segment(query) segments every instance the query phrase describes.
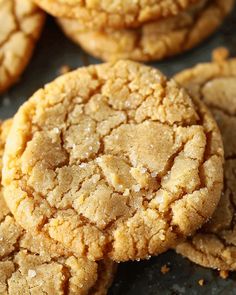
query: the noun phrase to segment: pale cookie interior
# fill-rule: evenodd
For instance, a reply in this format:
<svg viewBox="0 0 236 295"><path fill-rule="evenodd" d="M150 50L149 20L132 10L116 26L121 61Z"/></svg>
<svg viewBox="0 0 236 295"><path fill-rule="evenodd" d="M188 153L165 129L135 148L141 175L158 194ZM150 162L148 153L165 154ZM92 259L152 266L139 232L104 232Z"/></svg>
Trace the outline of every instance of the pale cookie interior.
<svg viewBox="0 0 236 295"><path fill-rule="evenodd" d="M142 258L165 251L181 237L190 234L210 217L218 203L222 182L222 153L221 138L215 123L202 105L197 103L195 108L186 92L178 87L174 81L169 81L156 70L133 62L121 61L114 64L107 64L80 69L59 78L39 91L21 108L16 116L8 139L4 161L4 175L5 195L8 205L18 221L24 228L46 233L55 240L60 241L69 249L80 255L95 259L109 256L118 261Z"/></svg>

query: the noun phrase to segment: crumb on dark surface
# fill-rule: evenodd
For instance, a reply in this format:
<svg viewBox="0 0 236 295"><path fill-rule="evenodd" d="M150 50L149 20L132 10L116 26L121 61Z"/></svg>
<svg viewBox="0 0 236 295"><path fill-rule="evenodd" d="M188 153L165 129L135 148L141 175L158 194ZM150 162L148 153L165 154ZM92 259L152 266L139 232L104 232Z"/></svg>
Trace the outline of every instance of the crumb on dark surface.
<svg viewBox="0 0 236 295"><path fill-rule="evenodd" d="M61 75L65 74L71 71L70 67L68 65L64 65L60 67L58 73Z"/></svg>
<svg viewBox="0 0 236 295"><path fill-rule="evenodd" d="M205 283L204 279L200 279L198 282L198 284L202 287Z"/></svg>
<svg viewBox="0 0 236 295"><path fill-rule="evenodd" d="M230 54L228 49L225 47L218 47L212 51L212 60L215 62L219 62L217 63L227 60L227 58L228 58Z"/></svg>
<svg viewBox="0 0 236 295"><path fill-rule="evenodd" d="M168 273L170 271L170 267L168 267L165 263L161 268L161 273L164 274Z"/></svg>
<svg viewBox="0 0 236 295"><path fill-rule="evenodd" d="M227 279L229 275L229 271L225 270L220 270L219 272L219 276L223 279Z"/></svg>

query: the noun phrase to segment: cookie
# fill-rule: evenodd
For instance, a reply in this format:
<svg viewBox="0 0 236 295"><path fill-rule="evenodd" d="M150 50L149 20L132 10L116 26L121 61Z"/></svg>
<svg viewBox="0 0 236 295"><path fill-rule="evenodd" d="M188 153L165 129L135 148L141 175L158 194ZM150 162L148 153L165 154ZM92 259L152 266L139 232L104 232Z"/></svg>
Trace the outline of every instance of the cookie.
<svg viewBox="0 0 236 295"><path fill-rule="evenodd" d="M17 81L30 60L36 42L40 35L45 18L45 14L39 9L29 0L0 0L0 22L2 24L0 31L0 93L8 89L11 85Z"/></svg>
<svg viewBox="0 0 236 295"><path fill-rule="evenodd" d="M188 7L201 0L174 0L176 1L168 0L139 0L135 1L131 0L127 0L109 1L105 0L99 1L94 0L90 1L72 0L34 0L36 3L49 13L57 17L75 18L76 19L81 30L88 29L100 29L108 27L116 28L124 28L137 27L146 22L155 19L165 18L170 15L175 15L184 10Z"/></svg>
<svg viewBox="0 0 236 295"><path fill-rule="evenodd" d="M8 138L4 155L3 181L6 200L17 221L26 229L32 232L38 231L46 234L80 256L95 260L107 257L117 261L146 258L154 254L158 254L166 250L182 237L190 234L205 222L217 207L222 185L222 166L223 154L220 134L215 122L202 104L196 101L195 106L185 91L177 86L174 81L166 79L158 70L130 61L115 62L82 68L62 76L38 91L20 108L13 121L13 125Z"/></svg>
<svg viewBox="0 0 236 295"><path fill-rule="evenodd" d="M146 61L159 60L182 53L196 46L214 32L221 24L224 19L233 7L234 0L217 0L207 1L203 0L189 10L176 16L153 22L148 23L137 29L117 30L108 29L101 31L97 30L93 30L81 32L80 27L77 21L72 19L59 19L59 24L67 36L92 55L101 59L111 61L122 59L130 59L138 61Z"/></svg>
<svg viewBox="0 0 236 295"><path fill-rule="evenodd" d="M187 70L177 75L176 80L182 85L186 87L193 95L201 98L209 108L217 121L220 129L222 133L225 152L224 183L224 188L219 205L210 222L208 223L191 238L181 244L176 248L177 252L187 257L194 262L206 267L217 268L223 270L236 270L236 241L235 237L236 229L236 221L235 217L236 209L236 160L235 156L236 146L236 59L232 59L227 61L202 64L198 65L192 69Z"/></svg>
<svg viewBox="0 0 236 295"><path fill-rule="evenodd" d="M59 244L52 241L41 234L33 235L23 230L16 222L5 203L3 196L2 187L0 190L0 288L0 294L12 295L19 294L45 294L49 295L60 294L89 294L104 295L111 283L115 268L115 263L110 261L91 262L84 258L78 258L62 248ZM1 161L5 143L6 135L7 135L11 124L11 120L5 122L1 125L0 136L0 161Z"/></svg>

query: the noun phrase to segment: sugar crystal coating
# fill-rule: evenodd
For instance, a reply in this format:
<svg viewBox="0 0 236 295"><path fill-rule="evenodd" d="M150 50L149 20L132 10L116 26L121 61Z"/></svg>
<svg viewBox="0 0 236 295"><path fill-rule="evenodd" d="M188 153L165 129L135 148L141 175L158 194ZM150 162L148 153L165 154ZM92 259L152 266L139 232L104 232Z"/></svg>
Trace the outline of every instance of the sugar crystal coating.
<svg viewBox="0 0 236 295"><path fill-rule="evenodd" d="M97 260L106 257L119 261L144 258L150 255L160 253L172 246L180 238L193 232L211 216L219 200L222 183L222 147L221 138L215 122L201 103L196 100L194 105L187 93L172 80L167 80L158 70L128 61L120 61L113 64L105 64L78 69L59 78L38 91L19 110L13 121L4 156L3 182L5 186L5 198L16 219L24 229L45 233L54 240L62 242L64 246L78 255ZM160 205L156 199L163 194L163 201ZM57 127L61 132L54 132Z"/></svg>

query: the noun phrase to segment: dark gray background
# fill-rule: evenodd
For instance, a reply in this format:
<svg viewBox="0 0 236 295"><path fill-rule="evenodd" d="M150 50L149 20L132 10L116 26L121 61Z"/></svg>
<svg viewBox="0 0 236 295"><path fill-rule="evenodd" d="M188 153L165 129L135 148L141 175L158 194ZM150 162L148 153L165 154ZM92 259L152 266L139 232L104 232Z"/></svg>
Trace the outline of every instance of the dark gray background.
<svg viewBox="0 0 236 295"><path fill-rule="evenodd" d="M132 262L120 264L116 278L110 290L109 295L149 295L153 294L170 295L184 294L191 295L199 294L226 295L236 294L236 274L232 273L226 281L219 277L218 272L200 267L194 264L171 251L153 258L148 261L138 262ZM3 119L14 115L18 107L38 89L58 75L61 66L67 65L72 69L92 63L99 63L99 61L90 57L64 37L52 19L48 19L46 26L31 62L18 84L6 93L0 96L0 118ZM232 56L236 55L236 9L229 18L228 18L218 32L201 45L193 50L177 57L169 59L165 61L151 64L157 67L167 75L170 76L185 68L190 67L200 62L210 61L212 50L219 46L226 46L230 51ZM162 265L167 264L170 266L170 272L164 275L160 271ZM197 284L200 279L204 279L206 283L202 287Z"/></svg>

